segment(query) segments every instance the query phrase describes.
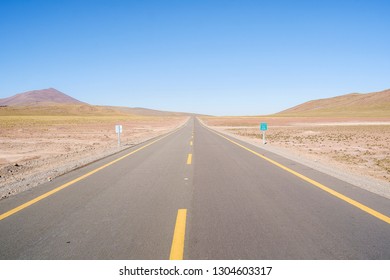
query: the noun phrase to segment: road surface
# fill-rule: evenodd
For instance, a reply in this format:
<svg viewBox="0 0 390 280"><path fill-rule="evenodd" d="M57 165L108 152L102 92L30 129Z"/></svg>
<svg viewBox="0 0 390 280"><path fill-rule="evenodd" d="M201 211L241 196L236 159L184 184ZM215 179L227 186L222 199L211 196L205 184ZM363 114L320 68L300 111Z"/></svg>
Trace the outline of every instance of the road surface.
<svg viewBox="0 0 390 280"><path fill-rule="evenodd" d="M163 137L155 139L62 176L24 193L0 201L0 259L221 259L390 259L390 204L389 200L254 146L219 134L205 127L195 118L191 118L185 126Z"/></svg>

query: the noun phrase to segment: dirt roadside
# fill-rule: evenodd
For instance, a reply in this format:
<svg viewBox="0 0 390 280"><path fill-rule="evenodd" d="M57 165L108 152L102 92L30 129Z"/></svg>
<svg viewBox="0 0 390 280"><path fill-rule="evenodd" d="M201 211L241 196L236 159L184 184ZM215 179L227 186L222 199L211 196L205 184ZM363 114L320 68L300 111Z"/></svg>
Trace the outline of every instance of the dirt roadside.
<svg viewBox="0 0 390 280"><path fill-rule="evenodd" d="M295 161L354 185L390 199L390 145L390 122L370 123L365 122L357 123L337 123L330 122L326 123L302 123L291 125L272 125L267 132L267 144L263 145L262 136L258 127L248 126L218 126L208 125L208 127L219 132L254 145L260 148L274 153Z"/></svg>
<svg viewBox="0 0 390 280"><path fill-rule="evenodd" d="M68 119L51 120L46 123L42 124L42 119L35 118L23 122L23 126L14 121L8 126L3 122L0 132L0 200L34 187L92 162L172 131L187 123L188 117L171 117L169 118L154 118L130 119L122 121L123 131L121 138L121 147L118 147L115 131L115 121L103 119L101 121L81 122L77 121L73 122Z"/></svg>

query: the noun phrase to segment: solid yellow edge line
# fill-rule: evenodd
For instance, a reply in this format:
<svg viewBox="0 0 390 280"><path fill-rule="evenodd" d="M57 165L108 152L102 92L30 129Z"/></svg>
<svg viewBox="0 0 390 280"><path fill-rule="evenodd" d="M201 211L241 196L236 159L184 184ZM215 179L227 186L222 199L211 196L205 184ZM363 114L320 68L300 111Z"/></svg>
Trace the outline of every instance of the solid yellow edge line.
<svg viewBox="0 0 390 280"><path fill-rule="evenodd" d="M192 154L188 154L187 163L187 165L190 165L192 162Z"/></svg>
<svg viewBox="0 0 390 280"><path fill-rule="evenodd" d="M232 140L216 132L209 129L212 132L244 149L271 163L288 172L315 186L342 200L352 205L373 216L389 224L390 224L390 217L387 216L369 207L350 198L320 183L301 174L279 163L260 154Z"/></svg>
<svg viewBox="0 0 390 280"><path fill-rule="evenodd" d="M184 251L185 233L186 227L186 223L187 209L179 209L177 215L172 244L170 254L170 260L183 260Z"/></svg>
<svg viewBox="0 0 390 280"><path fill-rule="evenodd" d="M50 196L65 188L70 186L77 182L78 182L88 177L109 166L135 153L159 141L173 133L177 131L176 130L172 132L143 146L123 156L104 165L79 177L56 188L37 197L23 204L4 213L0 215L0 221L26 208L40 201L41 200Z"/></svg>

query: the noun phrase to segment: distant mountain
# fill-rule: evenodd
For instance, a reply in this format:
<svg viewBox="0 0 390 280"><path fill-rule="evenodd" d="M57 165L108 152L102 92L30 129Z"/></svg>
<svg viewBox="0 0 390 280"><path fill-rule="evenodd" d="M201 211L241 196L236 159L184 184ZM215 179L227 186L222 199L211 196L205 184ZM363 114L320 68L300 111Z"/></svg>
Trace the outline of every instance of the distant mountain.
<svg viewBox="0 0 390 280"><path fill-rule="evenodd" d="M364 94L355 93L329 98L309 101L278 113L278 115L305 116L349 116L382 117L390 117L390 89L388 89L383 91Z"/></svg>
<svg viewBox="0 0 390 280"><path fill-rule="evenodd" d="M47 88L49 89L35 90L17 94L8 98L0 99L0 106L24 106L37 105L60 104L87 104L82 102L59 91L53 88Z"/></svg>
<svg viewBox="0 0 390 280"><path fill-rule="evenodd" d="M187 113L162 111L144 108L135 108L112 106L97 106L87 104L69 96L53 88L49 88L49 89L37 90L21 93L8 98L0 99L0 116L11 115L16 115L20 116L24 115L35 116L116 116L153 116L157 117L170 116L177 116L190 115Z"/></svg>
<svg viewBox="0 0 390 280"><path fill-rule="evenodd" d="M116 110L122 113L129 114L147 116L170 116L175 115L179 116L184 115L188 115L192 113L177 112L165 111L152 109L137 107L128 107L108 106L104 106L108 109L111 109Z"/></svg>

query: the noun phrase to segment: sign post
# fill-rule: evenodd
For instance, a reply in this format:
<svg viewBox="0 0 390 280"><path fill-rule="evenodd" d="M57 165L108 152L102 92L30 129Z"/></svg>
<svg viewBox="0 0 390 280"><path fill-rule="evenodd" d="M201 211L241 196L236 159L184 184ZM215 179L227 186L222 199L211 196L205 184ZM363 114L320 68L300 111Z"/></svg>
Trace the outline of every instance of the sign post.
<svg viewBox="0 0 390 280"><path fill-rule="evenodd" d="M267 123L260 123L260 131L262 131L263 137L263 144L266 144L266 131L268 130L268 126Z"/></svg>
<svg viewBox="0 0 390 280"><path fill-rule="evenodd" d="M120 139L120 135L122 132L122 125L116 125L115 128L116 132L118 136L118 146L119 148L121 144Z"/></svg>

